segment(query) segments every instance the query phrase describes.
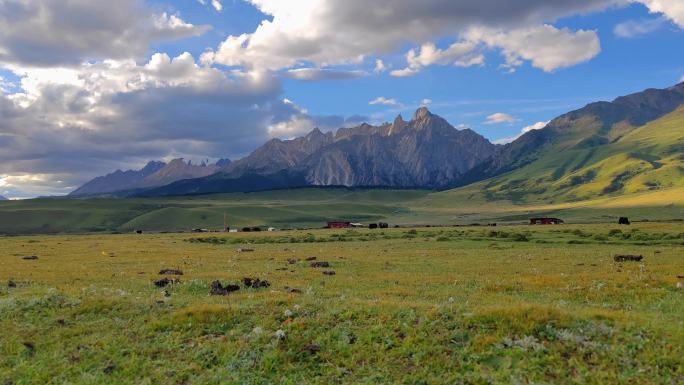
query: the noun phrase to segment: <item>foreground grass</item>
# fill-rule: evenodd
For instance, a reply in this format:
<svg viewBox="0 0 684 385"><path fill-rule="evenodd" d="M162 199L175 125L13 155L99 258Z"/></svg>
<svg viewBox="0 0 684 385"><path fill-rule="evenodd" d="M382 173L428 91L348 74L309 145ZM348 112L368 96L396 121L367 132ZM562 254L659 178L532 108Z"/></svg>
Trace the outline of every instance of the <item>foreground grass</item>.
<svg viewBox="0 0 684 385"><path fill-rule="evenodd" d="M676 287L684 273L684 224L642 224L630 227L596 226L457 228L296 232L264 234L211 234L196 236L185 234L59 236L0 238L0 384L80 383L89 384L439 384L451 383L672 384L684 382L681 360L684 349L684 290ZM242 289L225 297L209 296L209 284L214 280L238 283L244 276L270 280L269 289ZM152 284L161 268L181 268L180 283L159 289ZM613 253L643 254L642 263L613 263ZM328 269L311 268L308 256L332 264ZM335 270L336 276L322 275L322 270ZM27 255L37 255L39 260L23 260Z"/></svg>

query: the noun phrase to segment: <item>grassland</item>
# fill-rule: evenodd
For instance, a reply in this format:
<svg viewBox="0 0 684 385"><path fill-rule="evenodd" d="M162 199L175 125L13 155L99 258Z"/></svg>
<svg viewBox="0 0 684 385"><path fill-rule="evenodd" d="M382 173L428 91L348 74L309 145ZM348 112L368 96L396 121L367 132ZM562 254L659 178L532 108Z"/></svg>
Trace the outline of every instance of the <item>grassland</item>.
<svg viewBox="0 0 684 385"><path fill-rule="evenodd" d="M676 384L684 382L684 289L676 287L684 275L684 223L642 223L629 227L602 225L534 227L515 226L336 231L298 231L255 234L217 234L67 235L0 238L0 382L7 384L506 384ZM237 283L244 277L267 279L272 286L260 289L243 288L226 296L209 296L210 282ZM181 281L161 289L152 284L164 268L182 269ZM611 256L616 253L643 254L643 262L615 264ZM326 269L311 268L305 259L313 256L332 265ZM37 260L22 260L22 256L37 255ZM322 270L335 270L336 275L323 275Z"/></svg>
<svg viewBox="0 0 684 385"><path fill-rule="evenodd" d="M676 221L684 219L684 187L674 187L614 196L605 196L587 200L553 203L544 202L522 203L504 199L492 201L477 185L443 192L404 190L317 188L275 191L243 194L224 194L188 197L130 199L38 199L26 201L0 202L0 234L71 234L104 232L161 231L187 231L194 228L222 229L225 213L230 227L257 226L286 229L322 227L327 220L345 219L365 223L381 221L402 225L457 225L496 223L522 224L528 221L529 217L543 215L556 216L575 223L598 223L615 222L619 216L627 216L634 221Z"/></svg>

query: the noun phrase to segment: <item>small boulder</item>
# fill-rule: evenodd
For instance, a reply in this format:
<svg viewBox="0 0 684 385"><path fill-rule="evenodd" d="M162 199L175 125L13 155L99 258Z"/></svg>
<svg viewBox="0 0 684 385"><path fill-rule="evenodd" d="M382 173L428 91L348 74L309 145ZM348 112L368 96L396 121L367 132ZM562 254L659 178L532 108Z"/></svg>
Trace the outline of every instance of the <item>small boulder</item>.
<svg viewBox="0 0 684 385"><path fill-rule="evenodd" d="M295 264L299 261L295 259L289 259L287 260L288 264Z"/></svg>
<svg viewBox="0 0 684 385"><path fill-rule="evenodd" d="M256 250L249 248L241 248L237 250L239 251L238 252L242 253L253 252Z"/></svg>
<svg viewBox="0 0 684 385"><path fill-rule="evenodd" d="M39 258L38 256L32 255L30 256L25 256L21 258L24 260L38 260Z"/></svg>
<svg viewBox="0 0 684 385"><path fill-rule="evenodd" d="M311 257L308 257L304 260L309 261L314 261L318 258L314 256L309 256Z"/></svg>
<svg viewBox="0 0 684 385"><path fill-rule="evenodd" d="M324 271L323 274L328 276L332 276L336 275L336 272L334 271Z"/></svg>
<svg viewBox="0 0 684 385"><path fill-rule="evenodd" d="M16 288L17 286L16 282L12 281L14 280L9 280L7 284L7 287L10 288Z"/></svg>

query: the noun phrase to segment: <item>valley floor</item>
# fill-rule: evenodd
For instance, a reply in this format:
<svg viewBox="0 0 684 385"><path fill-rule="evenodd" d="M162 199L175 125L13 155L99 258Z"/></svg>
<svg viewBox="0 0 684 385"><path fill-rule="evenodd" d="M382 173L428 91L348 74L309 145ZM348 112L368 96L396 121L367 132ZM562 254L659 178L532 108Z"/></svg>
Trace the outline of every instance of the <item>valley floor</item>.
<svg viewBox="0 0 684 385"><path fill-rule="evenodd" d="M582 384L672 384L684 382L681 360L684 349L684 223L640 223L632 226L600 225L461 227L409 229L217 234L66 235L0 238L0 382L7 384L436 384L525 383ZM237 284L240 289L225 296L210 296L211 281ZM248 288L240 282L245 276L269 281L270 287ZM613 262L614 254L639 254L645 258L640 262ZM161 269L180 269L183 275L159 275ZM153 282L165 278L175 282L159 288ZM312 262L328 262L330 267L314 268Z"/></svg>
<svg viewBox="0 0 684 385"><path fill-rule="evenodd" d="M467 187L446 191L322 188L311 188L262 192L159 198L117 199L39 199L24 201L0 202L0 235L118 232L130 233L136 230L153 231L188 231L195 228L218 230L223 229L224 217L233 229L248 226L274 227L280 229L321 228L330 220L345 220L364 223L383 221L395 225L459 225L497 223L517 224L528 223L530 216L552 216L561 218L570 223L615 223L619 217L626 216L635 221L673 221L684 220L684 188L673 188L621 195L605 196L589 200L567 202L556 202L529 197L525 202L490 198L477 183Z"/></svg>

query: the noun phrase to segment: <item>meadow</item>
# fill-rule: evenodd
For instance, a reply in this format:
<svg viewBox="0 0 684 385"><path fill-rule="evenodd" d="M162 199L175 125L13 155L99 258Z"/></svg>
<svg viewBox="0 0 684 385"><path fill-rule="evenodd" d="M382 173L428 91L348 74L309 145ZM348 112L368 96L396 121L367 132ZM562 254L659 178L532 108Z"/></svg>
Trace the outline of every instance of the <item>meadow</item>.
<svg viewBox="0 0 684 385"><path fill-rule="evenodd" d="M372 230L327 230L229 234L151 233L0 237L0 384L553 384L675 384L684 383L684 223L639 223L629 226L606 225L433 227ZM225 287L233 284L240 289L224 295L210 295L210 285L217 280ZM643 255L641 262L614 262L615 254ZM241 280L246 277L269 281L269 286L247 287ZM159 275L163 269L181 270L182 275ZM311 267L315 262L328 262L328 267ZM158 287L155 282L165 279L168 286Z"/></svg>

